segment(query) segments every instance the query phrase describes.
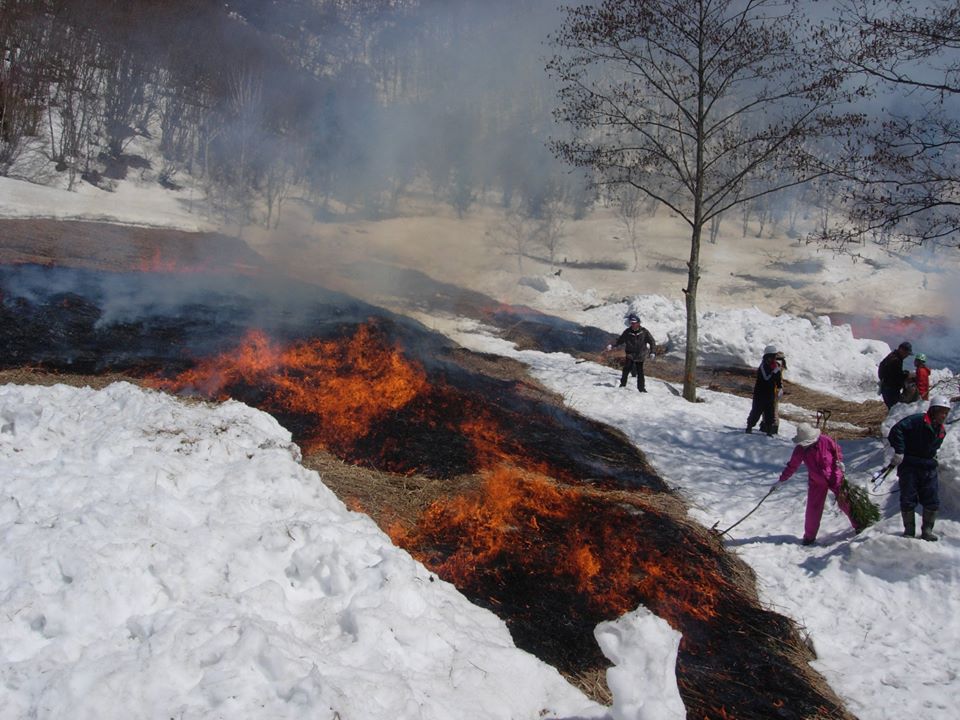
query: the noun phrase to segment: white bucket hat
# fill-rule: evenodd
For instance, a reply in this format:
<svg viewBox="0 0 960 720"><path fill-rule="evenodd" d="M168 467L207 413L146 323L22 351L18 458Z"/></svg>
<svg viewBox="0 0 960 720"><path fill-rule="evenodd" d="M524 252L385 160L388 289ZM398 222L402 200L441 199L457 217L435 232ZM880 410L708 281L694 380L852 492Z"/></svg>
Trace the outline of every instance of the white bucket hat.
<svg viewBox="0 0 960 720"><path fill-rule="evenodd" d="M800 423L797 427L797 431L793 441L796 444L806 447L810 446L818 440L821 434L821 430L806 423Z"/></svg>
<svg viewBox="0 0 960 720"><path fill-rule="evenodd" d="M932 397L929 403L929 408L939 407L942 408L951 409L951 404L950 399L946 396L939 395Z"/></svg>
<svg viewBox="0 0 960 720"><path fill-rule="evenodd" d="M778 348L774 345L768 345L764 348L763 353L764 355L775 354L778 352Z"/></svg>

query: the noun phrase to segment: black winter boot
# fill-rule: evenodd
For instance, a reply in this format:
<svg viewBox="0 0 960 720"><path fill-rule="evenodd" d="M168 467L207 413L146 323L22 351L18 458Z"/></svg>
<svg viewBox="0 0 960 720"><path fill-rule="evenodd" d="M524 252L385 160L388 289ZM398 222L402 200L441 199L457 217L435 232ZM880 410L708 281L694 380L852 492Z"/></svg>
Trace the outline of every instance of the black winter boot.
<svg viewBox="0 0 960 720"><path fill-rule="evenodd" d="M903 537L915 537L916 533L916 529L915 514L914 510L907 511L905 510L901 510L901 514L904 528Z"/></svg>
<svg viewBox="0 0 960 720"><path fill-rule="evenodd" d="M937 512L936 510L929 510L925 508L922 514L921 539L928 541L938 541L938 536L933 533Z"/></svg>

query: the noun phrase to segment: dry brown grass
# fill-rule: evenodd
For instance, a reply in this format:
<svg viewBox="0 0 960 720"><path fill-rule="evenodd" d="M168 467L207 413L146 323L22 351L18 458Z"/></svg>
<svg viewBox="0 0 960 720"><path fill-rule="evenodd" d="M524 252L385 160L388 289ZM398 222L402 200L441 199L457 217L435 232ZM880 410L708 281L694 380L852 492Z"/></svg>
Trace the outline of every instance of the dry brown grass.
<svg viewBox="0 0 960 720"><path fill-rule="evenodd" d="M122 381L137 385L141 387L147 387L143 381L120 373L108 373L101 375L88 375L58 372L37 368L24 367L0 370L0 384L27 384L45 386L60 384L75 387L88 387L99 390L104 388L113 383Z"/></svg>
<svg viewBox="0 0 960 720"><path fill-rule="evenodd" d="M781 417L791 422L806 422L816 424L818 411L825 411L829 413L827 432L836 439L859 439L879 436L881 424L887 414L885 405L879 400L860 402L848 401L810 389L790 381L788 374L785 381L783 403L800 407L805 412L781 411ZM753 390L755 370L751 368L699 368L698 377L709 389L749 398ZM649 378L657 378L676 385L678 393L682 386L683 374L682 361L670 358L657 360L647 364L646 373Z"/></svg>

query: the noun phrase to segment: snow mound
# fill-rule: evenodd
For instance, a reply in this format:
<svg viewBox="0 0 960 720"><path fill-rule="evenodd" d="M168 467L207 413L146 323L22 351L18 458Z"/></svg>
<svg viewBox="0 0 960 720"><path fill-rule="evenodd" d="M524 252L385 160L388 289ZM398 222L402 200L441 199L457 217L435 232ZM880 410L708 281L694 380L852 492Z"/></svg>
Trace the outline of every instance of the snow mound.
<svg viewBox="0 0 960 720"><path fill-rule="evenodd" d="M0 682L4 688L2 717L73 718L247 718L477 718L602 717L605 713L548 666L515 647L503 622L476 606L393 545L367 516L348 511L314 473L298 465L299 451L274 418L239 403L190 405L120 382L98 392L88 388L0 386L0 612Z"/></svg>

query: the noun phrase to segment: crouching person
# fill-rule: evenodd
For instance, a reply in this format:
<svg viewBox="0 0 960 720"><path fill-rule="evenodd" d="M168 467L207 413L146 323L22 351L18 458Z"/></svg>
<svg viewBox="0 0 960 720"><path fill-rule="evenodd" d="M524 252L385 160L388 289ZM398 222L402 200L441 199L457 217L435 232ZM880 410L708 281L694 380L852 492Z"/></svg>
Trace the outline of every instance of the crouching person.
<svg viewBox="0 0 960 720"><path fill-rule="evenodd" d="M915 511L918 504L922 506L921 538L928 541L939 540L933 531L939 504L939 480L937 454L945 436L945 422L950 410L950 399L944 396L936 396L931 399L927 412L914 414L903 418L893 426L888 434L888 440L895 453L890 464L896 467L900 488L900 505L905 537L914 537L916 533L916 522Z"/></svg>
<svg viewBox="0 0 960 720"><path fill-rule="evenodd" d="M828 489L833 494L841 511L848 517L855 532L860 532L851 516L849 501L840 491L843 478L843 466L841 449L835 440L809 424L800 423L794 440L796 446L777 483L786 482L799 468L801 464L807 465L808 485L803 541L803 545L811 545L815 540L819 529Z"/></svg>

